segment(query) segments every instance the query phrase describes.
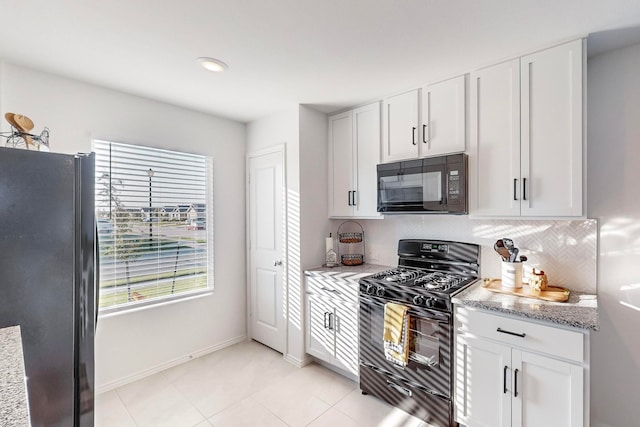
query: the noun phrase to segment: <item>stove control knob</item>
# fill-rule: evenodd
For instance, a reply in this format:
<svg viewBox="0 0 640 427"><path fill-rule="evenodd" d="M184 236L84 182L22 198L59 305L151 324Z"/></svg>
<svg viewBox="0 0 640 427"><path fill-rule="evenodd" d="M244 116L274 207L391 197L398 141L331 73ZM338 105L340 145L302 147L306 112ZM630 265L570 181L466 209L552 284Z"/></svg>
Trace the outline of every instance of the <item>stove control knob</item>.
<svg viewBox="0 0 640 427"><path fill-rule="evenodd" d="M377 286L376 291L376 295L379 297L383 297L385 293L385 288L381 286Z"/></svg>
<svg viewBox="0 0 640 427"><path fill-rule="evenodd" d="M367 284L366 287L366 293L370 295L374 294L375 292L375 287L371 284Z"/></svg>
<svg viewBox="0 0 640 427"><path fill-rule="evenodd" d="M428 298L426 301L426 306L431 308L435 307L436 302L435 299L436 298Z"/></svg>
<svg viewBox="0 0 640 427"><path fill-rule="evenodd" d="M425 298L422 296L418 295L413 297L413 303L416 305L420 306L424 304L425 304Z"/></svg>

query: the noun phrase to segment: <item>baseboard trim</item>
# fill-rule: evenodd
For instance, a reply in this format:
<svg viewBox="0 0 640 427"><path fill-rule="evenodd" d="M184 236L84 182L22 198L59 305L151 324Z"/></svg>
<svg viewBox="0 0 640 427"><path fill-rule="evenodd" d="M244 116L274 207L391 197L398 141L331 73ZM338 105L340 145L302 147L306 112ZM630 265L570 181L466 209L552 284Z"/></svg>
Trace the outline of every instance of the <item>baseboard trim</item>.
<svg viewBox="0 0 640 427"><path fill-rule="evenodd" d="M243 342L248 340L247 335L243 335L227 340L215 345L208 347L187 355L173 359L155 366L122 378L97 386L95 393L97 395L117 388L170 368L214 352L238 343Z"/></svg>
<svg viewBox="0 0 640 427"><path fill-rule="evenodd" d="M286 354L284 357L285 360L290 363L299 368L301 368L307 365L311 362L311 357L310 359L307 355L302 359L297 358L293 356L290 354Z"/></svg>
<svg viewBox="0 0 640 427"><path fill-rule="evenodd" d="M320 365L330 370L351 380L359 384L359 376L348 371L335 366L329 363L323 361L315 357L312 357L311 360Z"/></svg>

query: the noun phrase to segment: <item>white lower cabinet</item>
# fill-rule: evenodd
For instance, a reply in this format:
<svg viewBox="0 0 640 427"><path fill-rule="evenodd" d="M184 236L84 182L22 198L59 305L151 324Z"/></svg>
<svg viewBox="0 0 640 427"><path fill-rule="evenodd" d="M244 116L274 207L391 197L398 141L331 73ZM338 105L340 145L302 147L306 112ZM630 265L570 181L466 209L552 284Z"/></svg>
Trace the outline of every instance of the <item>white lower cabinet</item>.
<svg viewBox="0 0 640 427"><path fill-rule="evenodd" d="M456 421L467 427L586 427L589 423L585 399L588 394L588 371L585 340L581 339L582 333L532 323L508 317L499 316L459 306L456 310L456 372L455 405ZM552 342L556 342L558 353L553 350ZM571 346L580 348L562 348Z"/></svg>
<svg viewBox="0 0 640 427"><path fill-rule="evenodd" d="M358 314L357 295L354 299L354 292L344 292L341 287L349 285L316 277L307 277L307 292L305 296L306 318L305 349L308 354L333 365L353 375L358 376ZM357 284L351 283L349 284L357 289Z"/></svg>

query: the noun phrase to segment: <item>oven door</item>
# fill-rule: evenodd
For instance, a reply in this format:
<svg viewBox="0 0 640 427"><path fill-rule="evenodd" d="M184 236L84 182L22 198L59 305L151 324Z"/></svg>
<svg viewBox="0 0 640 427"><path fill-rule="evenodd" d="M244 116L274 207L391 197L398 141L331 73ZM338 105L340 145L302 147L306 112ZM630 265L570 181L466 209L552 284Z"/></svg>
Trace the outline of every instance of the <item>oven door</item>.
<svg viewBox="0 0 640 427"><path fill-rule="evenodd" d="M390 301L368 295L360 295L359 337L360 359L361 365L381 370L427 389L445 398L451 398L451 388L452 374L451 367L452 333L451 314L410 305L409 314L410 318L409 333L409 359L407 367L403 367L386 360L384 353L383 334L384 312L384 304Z"/></svg>

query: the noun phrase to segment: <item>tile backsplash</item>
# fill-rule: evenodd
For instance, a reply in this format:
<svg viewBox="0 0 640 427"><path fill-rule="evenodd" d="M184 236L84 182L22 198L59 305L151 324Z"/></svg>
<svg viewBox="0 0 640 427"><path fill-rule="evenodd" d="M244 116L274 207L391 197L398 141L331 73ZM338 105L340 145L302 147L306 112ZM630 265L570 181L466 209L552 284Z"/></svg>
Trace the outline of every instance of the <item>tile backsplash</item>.
<svg viewBox="0 0 640 427"><path fill-rule="evenodd" d="M466 216L428 215L399 215L388 216L381 220L358 220L365 230L365 262L393 266L397 265L397 243L399 239L410 238L440 239L475 243L481 245L481 277L500 278L501 258L492 248L496 240L505 237L511 238L520 250L520 254L528 257L528 265L545 271L549 278L550 285L564 287L574 290L592 293L596 292L597 242L597 221L593 219L568 221L524 220L491 220L471 219ZM342 221L335 220L334 225L336 230Z"/></svg>

